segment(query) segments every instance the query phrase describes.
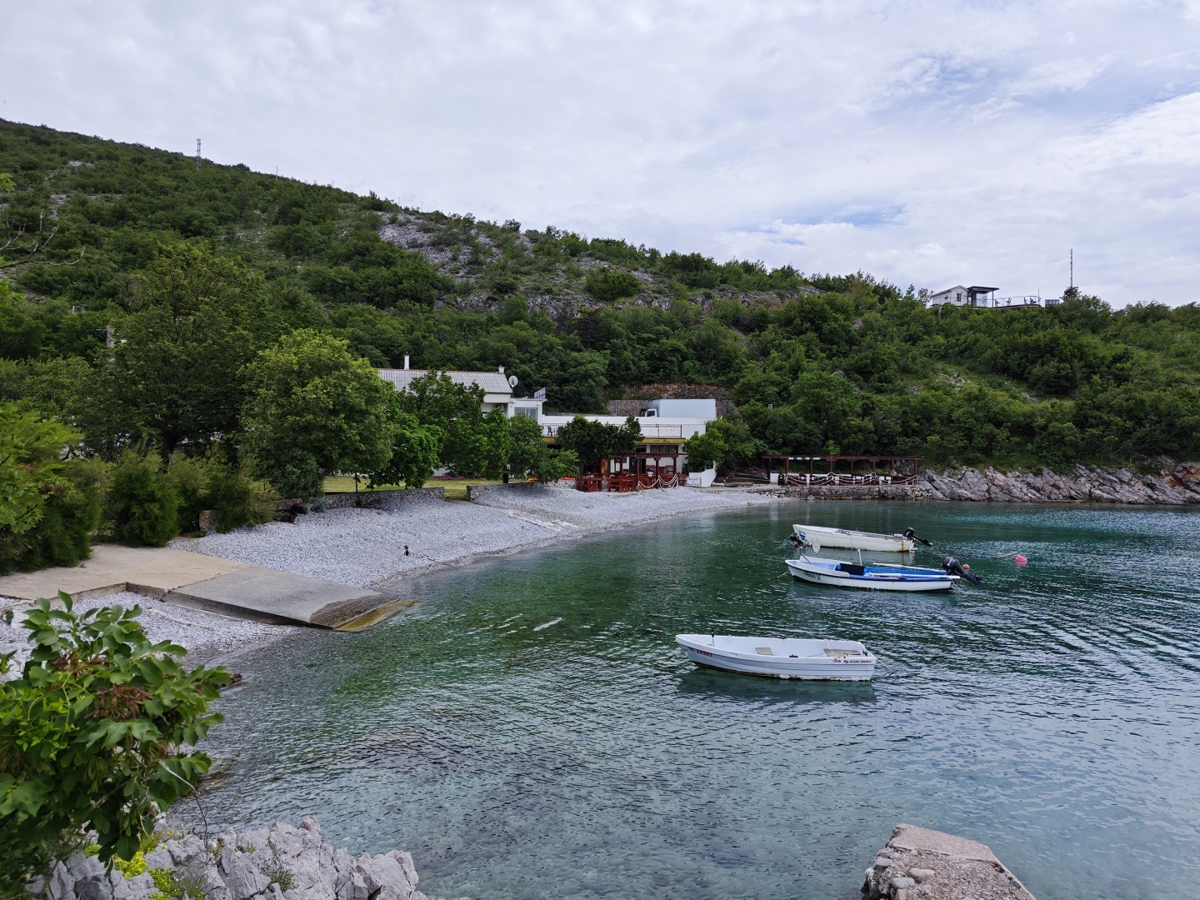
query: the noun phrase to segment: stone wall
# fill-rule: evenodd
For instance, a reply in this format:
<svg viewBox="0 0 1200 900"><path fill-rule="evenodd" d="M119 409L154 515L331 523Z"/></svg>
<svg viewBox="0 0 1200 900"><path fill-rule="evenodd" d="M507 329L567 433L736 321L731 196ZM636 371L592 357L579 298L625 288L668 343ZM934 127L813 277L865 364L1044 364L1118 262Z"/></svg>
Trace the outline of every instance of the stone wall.
<svg viewBox="0 0 1200 900"><path fill-rule="evenodd" d="M493 492L534 491L544 489L545 486L537 482L520 481L507 484L470 484L466 486L466 497L468 501L476 501Z"/></svg>
<svg viewBox="0 0 1200 900"><path fill-rule="evenodd" d="M218 834L206 841L195 835L165 841L145 856L142 871L130 878L115 869L109 874L98 859L79 853L53 864L47 876L36 879L27 886L27 893L42 900L148 900L154 893L164 893L154 880L167 881L185 897L207 900L429 900L417 887L418 876L409 853L397 850L374 856L366 854L356 859L349 852L323 842L316 817L306 817L298 828L280 822L269 829Z"/></svg>
<svg viewBox="0 0 1200 900"><path fill-rule="evenodd" d="M369 492L325 494L326 509L353 508L388 509L402 503L426 500L444 500L445 491L443 487L400 490L385 490Z"/></svg>
<svg viewBox="0 0 1200 900"><path fill-rule="evenodd" d="M921 475L921 482L928 490L928 496L935 500L1026 502L1099 502L1146 505L1180 505L1200 503L1200 463L1177 464L1165 459L1159 473L1140 476L1126 469L1106 470L1078 465L1070 473L1055 473L1044 467L1040 473L1001 473L990 467L980 471L970 468L955 472L945 471L939 474L926 469Z"/></svg>

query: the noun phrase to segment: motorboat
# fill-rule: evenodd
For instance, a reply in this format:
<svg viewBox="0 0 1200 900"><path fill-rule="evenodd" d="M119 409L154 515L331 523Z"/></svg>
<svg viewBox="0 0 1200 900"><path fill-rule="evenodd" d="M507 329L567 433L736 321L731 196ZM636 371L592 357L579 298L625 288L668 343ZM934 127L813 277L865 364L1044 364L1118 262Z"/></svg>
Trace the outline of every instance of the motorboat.
<svg viewBox="0 0 1200 900"><path fill-rule="evenodd" d="M677 643L687 657L699 666L740 673L785 679L845 681L869 681L873 676L876 659L861 643L854 641L826 639L777 638L704 634L678 634L676 638Z"/></svg>
<svg viewBox="0 0 1200 900"><path fill-rule="evenodd" d="M820 526L793 524L793 539L802 546L811 547L815 553L819 553L822 547L889 552L906 552L914 550L918 542L930 546L930 542L918 537L911 527L901 534L887 534L858 531Z"/></svg>
<svg viewBox="0 0 1200 900"><path fill-rule="evenodd" d="M946 570L923 567L886 564L857 564L830 558L804 556L786 562L789 571L795 579L823 585L872 590L911 592L950 591L962 576Z"/></svg>

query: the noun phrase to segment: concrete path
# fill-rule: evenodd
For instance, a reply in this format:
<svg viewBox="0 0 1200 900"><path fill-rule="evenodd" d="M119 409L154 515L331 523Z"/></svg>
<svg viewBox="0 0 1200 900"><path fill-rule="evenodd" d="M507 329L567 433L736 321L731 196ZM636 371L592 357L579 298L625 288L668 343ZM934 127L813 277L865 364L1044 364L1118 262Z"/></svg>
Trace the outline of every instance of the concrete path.
<svg viewBox="0 0 1200 900"><path fill-rule="evenodd" d="M378 620L370 614L395 604L395 599L367 590L247 564L169 548L132 548L105 543L94 548L92 558L77 567L61 567L0 577L0 597L29 601L41 597L56 598L59 590L78 600L126 591L219 614L268 622L310 625L325 628L356 628L361 622Z"/></svg>

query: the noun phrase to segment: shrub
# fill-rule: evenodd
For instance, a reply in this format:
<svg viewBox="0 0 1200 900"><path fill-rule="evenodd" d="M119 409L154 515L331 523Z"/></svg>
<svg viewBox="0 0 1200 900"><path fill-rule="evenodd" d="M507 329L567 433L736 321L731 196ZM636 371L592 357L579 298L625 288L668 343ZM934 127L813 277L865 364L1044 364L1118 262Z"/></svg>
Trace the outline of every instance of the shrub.
<svg viewBox="0 0 1200 900"><path fill-rule="evenodd" d="M585 280L584 289L596 299L605 302L611 302L622 298L636 296L642 289L642 283L634 274L620 270L598 267L590 269Z"/></svg>
<svg viewBox="0 0 1200 900"><path fill-rule="evenodd" d="M16 569L29 570L55 565L76 565L89 555L89 536L98 524L101 485L104 477L103 463L64 458L64 454L79 438L78 434L52 420L43 420L33 413L20 413L14 405L0 403L0 575Z"/></svg>
<svg viewBox="0 0 1200 900"><path fill-rule="evenodd" d="M180 497L175 481L163 468L158 456L126 450L113 468L109 487L106 512L114 537L130 546L163 546L179 533L179 515Z"/></svg>
<svg viewBox="0 0 1200 900"><path fill-rule="evenodd" d="M49 600L39 599L24 623L34 647L19 679L0 681L0 843L5 855L0 870L0 895L19 895L26 880L44 869L61 846L78 842L86 830L94 831L100 861L135 858L159 811L190 792L211 763L203 753L180 749L197 744L222 717L207 711L229 673L222 668L185 670L178 658L187 651L167 642L151 645L136 619L141 610L110 607L75 614L68 594L58 594L65 610L52 609ZM0 656L0 676L8 670L13 654Z"/></svg>
<svg viewBox="0 0 1200 900"><path fill-rule="evenodd" d="M225 532L247 525L256 525L273 520L280 496L268 482L253 477L249 461L235 466L222 458L216 447L203 458L189 458L178 454L172 458L168 471L180 498L179 519L181 528L186 531L199 531L199 515L204 510L217 510L217 531Z"/></svg>
<svg viewBox="0 0 1200 900"><path fill-rule="evenodd" d="M21 534L0 531L0 572L16 570L31 571L52 566L74 566L90 557L90 538L100 523L103 506L106 468L101 460L72 459L65 462L59 472L61 487L46 498L40 519L32 528Z"/></svg>

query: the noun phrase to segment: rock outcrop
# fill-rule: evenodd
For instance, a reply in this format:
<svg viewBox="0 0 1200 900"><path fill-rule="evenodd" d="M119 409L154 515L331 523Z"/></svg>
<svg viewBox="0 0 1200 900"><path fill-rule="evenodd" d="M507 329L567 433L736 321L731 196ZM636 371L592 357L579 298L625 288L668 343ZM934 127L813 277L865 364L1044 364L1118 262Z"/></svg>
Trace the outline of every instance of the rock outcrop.
<svg viewBox="0 0 1200 900"><path fill-rule="evenodd" d="M948 834L901 823L894 830L886 846L878 853L872 866L866 870L862 894L866 900L937 900L955 898L975 898L979 900L1035 900L1026 888L992 853L986 845Z"/></svg>
<svg viewBox="0 0 1200 900"><path fill-rule="evenodd" d="M1177 505L1200 504L1200 463L1175 464L1163 459L1159 473L1140 476L1126 469L1106 470L1078 465L1068 474L1055 473L1044 467L1040 473L1001 473L990 467L980 471L970 468L954 473L947 471L938 474L927 469L920 475L920 483L928 489L928 496L935 500L1023 502L1100 502L1145 505Z"/></svg>
<svg viewBox="0 0 1200 900"><path fill-rule="evenodd" d="M317 819L309 815L298 828L282 823L258 831L222 833L206 841L195 835L164 841L144 856L144 863L129 868L130 876L114 869L110 874L97 859L78 852L65 861L56 861L46 875L27 885L28 894L46 900L147 900L156 893L171 898L195 900L430 900L417 889L418 876L409 853L397 850L384 854L354 858L347 851L323 842Z"/></svg>

